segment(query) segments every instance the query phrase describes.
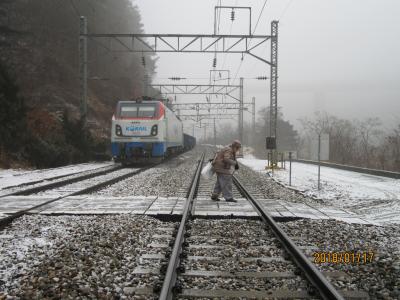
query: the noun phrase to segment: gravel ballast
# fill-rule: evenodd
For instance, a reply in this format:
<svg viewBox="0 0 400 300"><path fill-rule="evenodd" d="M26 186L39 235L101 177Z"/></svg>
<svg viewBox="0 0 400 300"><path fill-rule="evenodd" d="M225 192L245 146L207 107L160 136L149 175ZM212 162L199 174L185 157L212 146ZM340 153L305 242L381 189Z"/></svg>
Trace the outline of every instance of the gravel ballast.
<svg viewBox="0 0 400 300"><path fill-rule="evenodd" d="M94 195L107 196L117 196L121 197L126 196L154 196L167 197L171 196L178 197L185 197L189 187L195 170L197 165L197 161L202 153L200 149L196 149L180 155L150 169L132 177L114 184L94 193Z"/></svg>
<svg viewBox="0 0 400 300"><path fill-rule="evenodd" d="M283 259L284 252L270 230L266 229L261 221L237 219L225 220L212 220L196 219L190 223L190 235L187 239L188 245L184 251L189 256L182 261L185 268L185 273L192 271L212 271L231 273L232 277L183 276L179 278L180 285L184 288L243 290L262 290L267 289L271 290L286 289L294 290L306 288L307 282L299 276L286 278L235 277L237 272L272 272L295 272L296 266L291 262ZM272 259L267 263L262 261L262 259Z"/></svg>
<svg viewBox="0 0 400 300"><path fill-rule="evenodd" d="M358 262L350 257L349 263L320 263L316 264L321 271L342 271L349 275L345 278L340 278L332 281L337 288L348 289L355 289L368 292L371 299L400 299L400 228L397 226L372 226L357 224L350 224L343 222L332 220L314 220L304 219L280 224L280 225L289 235L301 238L295 240L295 244L311 243L317 246L317 250L310 250L305 252L313 262L315 258L315 253L374 253L371 262L367 257L367 262Z"/></svg>
<svg viewBox="0 0 400 300"><path fill-rule="evenodd" d="M132 273L134 269L144 263L141 256L145 254L164 254L167 248L153 248L150 244L169 242L172 238L172 232L175 227L174 223L162 222L149 217L126 215L115 215L111 216L59 216L55 217L33 216L25 216L14 222L11 226L0 233L0 299L15 297L25 299L74 299L78 298L103 299L131 299L131 293L134 287L147 287L140 277ZM158 280L157 275L150 280ZM166 239L166 234L171 236Z"/></svg>

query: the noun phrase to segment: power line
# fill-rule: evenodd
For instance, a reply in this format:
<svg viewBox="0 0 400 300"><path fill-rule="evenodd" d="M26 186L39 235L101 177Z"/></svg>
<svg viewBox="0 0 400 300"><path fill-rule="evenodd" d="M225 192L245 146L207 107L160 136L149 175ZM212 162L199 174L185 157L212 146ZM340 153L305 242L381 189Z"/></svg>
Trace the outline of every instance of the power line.
<svg viewBox="0 0 400 300"><path fill-rule="evenodd" d="M240 63L236 73L232 82L232 85L234 85L234 83L241 68L244 58L243 57Z"/></svg>
<svg viewBox="0 0 400 300"><path fill-rule="evenodd" d="M265 0L265 1L259 15L255 26L252 34L253 36L255 32L261 18L262 14L264 10L268 0Z"/></svg>
<svg viewBox="0 0 400 300"><path fill-rule="evenodd" d="M225 53L223 62L222 69L224 69L226 61L226 60L228 53ZM229 35L233 34L232 33L233 24L233 20L232 19L230 26L230 30ZM235 6L237 6L237 4L238 0L236 0L235 3L234 7Z"/></svg>
<svg viewBox="0 0 400 300"><path fill-rule="evenodd" d="M279 19L280 20L282 19L291 5L293 1L294 0L289 0L289 1L283 11Z"/></svg>
<svg viewBox="0 0 400 300"><path fill-rule="evenodd" d="M219 9L218 20L217 33L219 33L220 27L221 13L221 9ZM219 0L219 6L222 6L222 0ZM218 6L218 3L217 4Z"/></svg>
<svg viewBox="0 0 400 300"><path fill-rule="evenodd" d="M265 0L265 1L258 17L256 24L252 33L253 36L258 25L264 10L268 1L269 0ZM241 68L244 59L242 56L242 59L237 70L234 78L232 82L233 85ZM250 46L252 39L250 39L249 43L249 47Z"/></svg>
<svg viewBox="0 0 400 300"><path fill-rule="evenodd" d="M70 0L69 2L71 5L74 11L79 18L81 15L75 4L74 4L73 0Z"/></svg>
<svg viewBox="0 0 400 300"><path fill-rule="evenodd" d="M262 15L265 8L268 0L265 0L265 1L258 17L256 24L252 33L253 36L256 30ZM252 39L250 39L249 43L249 47L250 47Z"/></svg>

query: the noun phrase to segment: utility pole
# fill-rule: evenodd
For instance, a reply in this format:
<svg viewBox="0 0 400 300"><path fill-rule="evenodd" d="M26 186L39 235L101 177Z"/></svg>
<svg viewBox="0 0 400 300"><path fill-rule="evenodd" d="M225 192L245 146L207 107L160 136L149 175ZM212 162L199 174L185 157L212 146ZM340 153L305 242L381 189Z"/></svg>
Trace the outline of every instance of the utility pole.
<svg viewBox="0 0 400 300"><path fill-rule="evenodd" d="M253 147L255 144L255 118L256 114L255 107L255 97L252 97L252 132L251 136L252 137L251 139Z"/></svg>
<svg viewBox="0 0 400 300"><path fill-rule="evenodd" d="M80 81L80 115L82 122L83 126L86 127L87 119L87 86L88 78L87 45L87 21L86 17L82 16L80 18L80 30L79 47Z"/></svg>
<svg viewBox="0 0 400 300"><path fill-rule="evenodd" d="M213 121L214 119L214 125L213 123L214 127L214 145L216 148L216 120L214 117Z"/></svg>
<svg viewBox="0 0 400 300"><path fill-rule="evenodd" d="M239 108L239 138L242 144L244 144L243 137L243 116L243 82L244 80L241 76L240 81L240 85Z"/></svg>
<svg viewBox="0 0 400 300"><path fill-rule="evenodd" d="M143 92L143 96L147 96L148 94L148 78L147 71L144 76L144 85Z"/></svg>
<svg viewBox="0 0 400 300"><path fill-rule="evenodd" d="M320 190L320 170L321 164L320 165L321 156L320 158L321 146L321 133L318 133L318 190Z"/></svg>
<svg viewBox="0 0 400 300"><path fill-rule="evenodd" d="M271 21L271 49L270 82L270 137L274 139L277 146L277 128L278 106L277 102L278 98L278 21ZM277 155L276 157L277 150L275 145L275 148L270 150L271 160L271 166L274 167L277 163Z"/></svg>

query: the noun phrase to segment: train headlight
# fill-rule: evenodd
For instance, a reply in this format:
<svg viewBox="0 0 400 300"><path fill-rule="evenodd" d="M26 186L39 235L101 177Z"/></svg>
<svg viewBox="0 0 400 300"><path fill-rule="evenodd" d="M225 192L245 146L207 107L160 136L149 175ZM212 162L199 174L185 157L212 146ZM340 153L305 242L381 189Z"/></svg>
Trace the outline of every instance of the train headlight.
<svg viewBox="0 0 400 300"><path fill-rule="evenodd" d="M152 136L156 136L158 133L158 125L153 125L151 129L151 134Z"/></svg>
<svg viewBox="0 0 400 300"><path fill-rule="evenodd" d="M116 125L115 130L116 135L118 136L122 136L122 129L120 125Z"/></svg>

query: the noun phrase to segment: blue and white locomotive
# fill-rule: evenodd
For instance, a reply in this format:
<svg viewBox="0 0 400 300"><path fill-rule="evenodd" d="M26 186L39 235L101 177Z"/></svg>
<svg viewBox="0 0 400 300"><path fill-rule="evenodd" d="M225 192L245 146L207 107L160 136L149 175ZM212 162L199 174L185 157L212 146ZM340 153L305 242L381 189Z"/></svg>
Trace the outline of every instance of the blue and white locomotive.
<svg viewBox="0 0 400 300"><path fill-rule="evenodd" d="M115 161L124 163L147 162L156 162L161 160L170 155L181 152L193 148L196 142L195 138L183 133L183 125L181 120L160 100L137 100L135 101L119 101L112 119L111 141L112 155Z"/></svg>

